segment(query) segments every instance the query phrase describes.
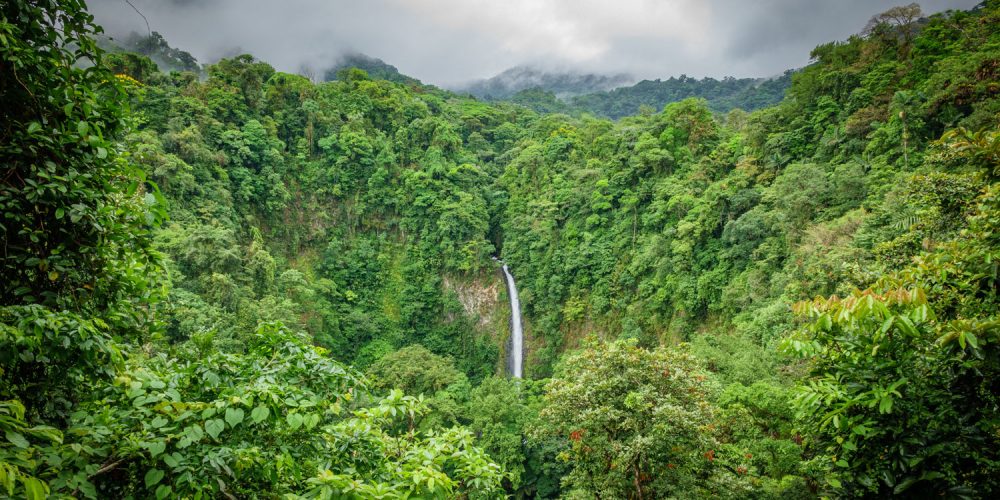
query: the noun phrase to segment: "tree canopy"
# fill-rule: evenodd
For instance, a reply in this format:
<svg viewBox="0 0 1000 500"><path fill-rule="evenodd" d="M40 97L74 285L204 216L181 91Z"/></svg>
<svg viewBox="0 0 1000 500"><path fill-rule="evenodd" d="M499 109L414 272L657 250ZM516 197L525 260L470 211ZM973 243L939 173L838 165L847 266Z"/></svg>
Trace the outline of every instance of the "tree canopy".
<svg viewBox="0 0 1000 500"><path fill-rule="evenodd" d="M815 47L808 66L767 83L679 78L567 101L531 88L504 102L485 102L422 84L367 58L319 83L243 53L203 66L154 32L107 53L95 42L102 34L82 2L13 0L0 5L0 233L0 493L25 498L501 498L784 498L916 496L993 498L998 492L998 251L1000 3L924 17L917 5L892 8L855 36ZM525 379L505 377L510 313L503 277L494 256L516 275L525 329Z"/></svg>

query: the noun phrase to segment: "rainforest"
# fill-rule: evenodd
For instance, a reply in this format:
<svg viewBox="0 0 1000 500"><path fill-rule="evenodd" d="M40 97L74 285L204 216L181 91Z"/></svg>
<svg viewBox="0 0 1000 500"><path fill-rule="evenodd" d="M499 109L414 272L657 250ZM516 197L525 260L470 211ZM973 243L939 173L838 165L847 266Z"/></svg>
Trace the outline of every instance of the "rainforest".
<svg viewBox="0 0 1000 500"><path fill-rule="evenodd" d="M344 65L322 78L277 70L252 54L234 54L203 65L156 33L112 42L81 0L5 0L0 8L0 495L12 498L518 498L620 499L695 498L998 498L1000 487L1000 1L930 14L914 3L878 13L849 37L815 46L806 65L768 82L680 78L562 98L540 87L495 100L425 84L380 61Z"/></svg>

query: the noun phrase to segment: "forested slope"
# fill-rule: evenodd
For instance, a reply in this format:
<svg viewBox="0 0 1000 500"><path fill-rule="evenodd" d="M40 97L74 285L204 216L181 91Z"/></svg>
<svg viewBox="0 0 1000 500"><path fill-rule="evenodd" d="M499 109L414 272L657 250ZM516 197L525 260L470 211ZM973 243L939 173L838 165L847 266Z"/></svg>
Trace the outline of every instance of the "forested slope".
<svg viewBox="0 0 1000 500"><path fill-rule="evenodd" d="M462 367L477 379L493 372L498 360L497 340L477 331L454 292L442 286L450 274L454 281L475 280L495 250L488 236L494 192L489 160L496 154L488 140L512 140L521 111L457 100L427 87L404 87L382 80L368 80L362 71L349 72L344 80L316 85L299 76L274 72L268 65L243 56L210 66L205 83L183 74L136 74L136 111L142 122L127 140L135 158L171 201L171 218L157 234L157 246L170 257L173 318L166 331L172 338L183 339L198 331L215 331L220 343L264 320L277 320L307 332L339 359L363 367L389 351L419 341L437 352L455 356Z"/></svg>
<svg viewBox="0 0 1000 500"><path fill-rule="evenodd" d="M918 17L910 6L875 19L866 35L816 47L812 64L797 73L783 103L750 115L735 111L720 119L697 99L668 105L662 113L626 118L617 123L555 115L538 118L529 138L517 144L501 180L509 195L503 218L503 256L520 275L521 297L540 337L533 345L534 376L549 376L557 353L579 346L585 336L633 340L649 347L687 341L723 385L721 411L747 410L760 417L757 438L747 426L730 427L728 439L772 453L770 465L753 460L757 473L779 478L780 450L791 441L803 444L799 473L808 477L823 469L820 487L850 495L901 493L914 486L956 495L982 495L996 487L991 475L996 438L995 385L997 325L996 206L998 80L997 4L991 2L972 12L935 16L918 26L891 20ZM792 398L795 415L756 406L770 398ZM555 377L569 383L589 368L556 365ZM607 423L581 429L595 440L616 439ZM778 414L790 419L789 435L774 428ZM841 296L798 305L798 318L790 306L802 299ZM580 468L589 462L589 454L574 448ZM622 411L633 411L636 403L625 397ZM650 458L629 456L640 464Z"/></svg>
<svg viewBox="0 0 1000 500"><path fill-rule="evenodd" d="M663 80L644 80L631 86L624 86L607 91L575 96L567 100L570 107L601 116L616 119L637 114L644 108L662 109L665 105L688 98L701 98L706 100L709 108L715 112L724 113L734 109L752 111L774 105L781 101L790 83L792 71L788 70L785 74L771 78L737 78L729 77L719 80L712 78L695 79L684 75Z"/></svg>
<svg viewBox="0 0 1000 500"><path fill-rule="evenodd" d="M141 497L200 496L337 497L804 498L914 493L988 499L998 491L998 236L1000 3L919 19L912 5L874 19L863 35L817 47L777 107L720 115L703 99L687 99L616 121L531 111L515 104L481 102L414 82L378 80L355 68L319 85L244 54L206 67L203 80L193 72L164 72L137 53L100 54L90 17L73 1L45 5L16 1L2 7L3 184L0 199L5 246L0 311L0 490L15 496ZM526 380L504 378L507 309L494 256L504 258L517 278L528 329ZM82 56L96 65L72 66Z"/></svg>
<svg viewBox="0 0 1000 500"><path fill-rule="evenodd" d="M440 284L444 273L473 270L489 252L482 172L473 165L451 123L438 118L446 104L439 96L414 97L404 88L359 78L318 88L300 76L280 74L246 55L209 67L204 83L194 73L158 73L150 59L125 53L104 59L93 38L99 30L79 2L3 3L0 27L4 179L0 196L4 245L0 319L0 430L0 492L20 497L150 498L392 496L446 497L496 494L504 474L475 444L472 433L451 420L422 423L432 403L377 384L340 361L374 358L404 342L418 341L457 354L472 375L493 373L498 351L487 335L478 335ZM397 173L368 196L358 188L389 169ZM400 170L417 161L427 168L404 177Z"/></svg>
<svg viewBox="0 0 1000 500"><path fill-rule="evenodd" d="M957 161L955 150L970 151L972 146L950 148L942 135L988 147L997 114L996 33L991 28L993 10L935 18L904 45L892 31L816 47L813 64L794 76L788 98L780 105L750 115L737 111L718 118L698 99L668 105L662 113L627 118L618 123L553 115L536 120L530 137L516 145L501 181L509 195L503 218L504 254L528 280L522 284L531 316L545 323L544 332L587 319L603 324L611 334L639 338L649 345L688 335L694 327L718 319L732 319L756 339L781 338L794 301L867 287L881 276L908 264L911 257L957 236L989 179L967 162Z"/></svg>
<svg viewBox="0 0 1000 500"><path fill-rule="evenodd" d="M691 98L704 98L709 109L717 113L725 113L737 109L752 111L775 105L782 100L790 84L793 71L789 70L781 76L763 79L729 77L719 80L712 78L671 77L665 80L644 80L629 86L621 86L610 90L560 96L556 85L540 85L505 94L499 97L485 96L485 100L502 100L522 105L540 113L560 113L578 116L585 113L600 117L615 119L640 114L650 114L662 109L665 105Z"/></svg>
<svg viewBox="0 0 1000 500"><path fill-rule="evenodd" d="M453 89L459 93L468 93L478 98L490 101L505 100L522 91L535 88L544 90L562 98L603 91L626 85L634 81L629 75L623 74L611 75L589 74L573 72L551 72L539 67L527 66L518 66L506 70L490 78L469 83Z"/></svg>

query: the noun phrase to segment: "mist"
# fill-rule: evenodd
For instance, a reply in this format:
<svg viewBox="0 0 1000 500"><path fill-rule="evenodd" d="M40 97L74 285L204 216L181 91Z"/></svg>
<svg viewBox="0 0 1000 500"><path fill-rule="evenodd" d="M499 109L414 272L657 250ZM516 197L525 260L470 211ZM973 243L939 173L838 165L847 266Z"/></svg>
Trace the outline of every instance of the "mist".
<svg viewBox="0 0 1000 500"><path fill-rule="evenodd" d="M123 0L91 0L90 9L111 36L122 37L133 31L144 34L149 30L161 33L172 46L188 51L204 64L239 53L249 53L282 71L320 74L346 53L363 53L396 66L401 72L432 84L449 87L492 76L512 66L525 65L553 70L607 74L626 73L639 78L664 78L683 74L696 77L768 77L808 63L809 53L817 44L845 38L860 31L871 16L905 2L877 0L765 0L752 3L739 0L620 0L609 3L591 0L491 0L367 0L362 2L339 0L132 0L135 9ZM925 13L972 8L979 0L933 0L921 2Z"/></svg>

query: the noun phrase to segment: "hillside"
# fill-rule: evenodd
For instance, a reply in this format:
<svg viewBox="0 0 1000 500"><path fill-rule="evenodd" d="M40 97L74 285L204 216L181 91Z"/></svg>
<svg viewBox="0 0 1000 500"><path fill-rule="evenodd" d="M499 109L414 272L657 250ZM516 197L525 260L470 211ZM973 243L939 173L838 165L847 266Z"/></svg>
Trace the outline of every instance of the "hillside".
<svg viewBox="0 0 1000 500"><path fill-rule="evenodd" d="M662 110L664 106L690 98L703 98L713 112L724 114L735 109L752 111L777 104L783 99L794 72L789 71L779 77L769 79L731 78L716 80L711 78L697 79L684 76L662 80L644 80L631 86L624 86L605 91L560 96L544 82L508 95L500 99L524 106L541 113L560 113L578 116L583 113L613 119Z"/></svg>
<svg viewBox="0 0 1000 500"><path fill-rule="evenodd" d="M560 72L550 71L530 66L517 66L506 70L490 78L473 82L454 89L456 92L470 94L479 98L491 101L507 99L521 91L537 88L550 92L561 98L608 90L628 84L635 80L627 74L607 75L573 72Z"/></svg>
<svg viewBox="0 0 1000 500"><path fill-rule="evenodd" d="M154 31L145 36L132 32L121 38L117 39L106 36L97 36L98 43L106 50L113 53L133 53L147 57L155 63L160 70L165 72L174 71L183 71L198 72L202 69L197 59L188 52L171 46L165 38L159 33Z"/></svg>
<svg viewBox="0 0 1000 500"><path fill-rule="evenodd" d="M337 79L340 71L351 68L356 68L365 71L370 78L385 80L405 84L420 84L419 80L400 73L396 67L383 61L383 60L365 55L360 53L348 53L341 56L333 66L325 71L323 80L330 81Z"/></svg>
<svg viewBox="0 0 1000 500"><path fill-rule="evenodd" d="M771 80L674 78L607 90L617 77L553 75L523 68L482 87L490 101L422 85L379 59L350 55L321 82L281 71L249 54L172 72L142 53L103 53L94 43L99 30L80 3L12 1L3 5L1 31L0 214L5 248L0 265L0 492L30 498L818 498L911 495L987 499L1000 493L1000 273L1000 31L1000 2L923 17L915 4L881 13L860 35L817 46L807 67ZM520 313L525 325L524 379L509 374L509 315ZM509 266L522 309L511 311L497 258ZM185 59L160 38L152 53Z"/></svg>
<svg viewBox="0 0 1000 500"><path fill-rule="evenodd" d="M702 98L706 100L710 109L723 114L737 108L751 111L774 105L782 100L790 83L793 72L789 71L779 77L762 79L728 77L720 80L710 78L694 79L683 75L677 78L672 77L666 80L644 80L632 86L616 88L608 91L576 96L568 100L570 106L598 115L616 119L637 114L645 106L658 111L668 104L690 98Z"/></svg>

